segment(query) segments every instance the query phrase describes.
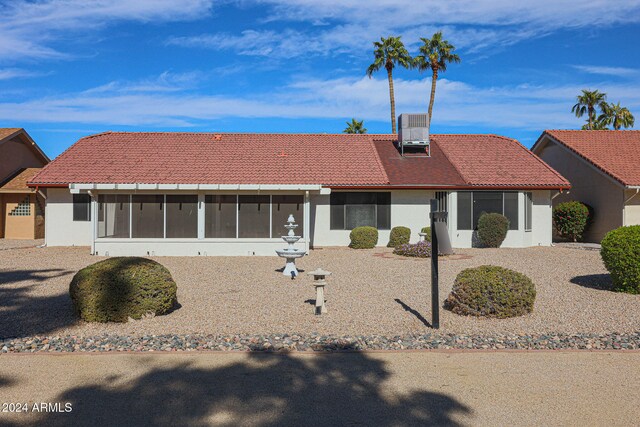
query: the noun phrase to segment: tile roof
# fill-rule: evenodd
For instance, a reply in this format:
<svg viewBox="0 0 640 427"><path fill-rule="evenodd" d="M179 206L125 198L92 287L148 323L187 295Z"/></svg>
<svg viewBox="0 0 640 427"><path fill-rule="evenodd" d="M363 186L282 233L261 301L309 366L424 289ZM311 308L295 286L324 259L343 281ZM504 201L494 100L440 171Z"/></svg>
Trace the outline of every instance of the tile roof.
<svg viewBox="0 0 640 427"><path fill-rule="evenodd" d="M449 186L461 188L473 187L568 188L570 183L515 140L493 135L431 135L431 157L401 157L393 144L394 135L298 134L178 133L158 132L106 132L81 139L46 167L30 181L30 185L67 185L71 183L264 184L321 184L326 186L365 187L403 186L408 187L430 187Z"/></svg>
<svg viewBox="0 0 640 427"><path fill-rule="evenodd" d="M547 134L601 170L626 186L640 186L640 131L618 130L546 130L541 137Z"/></svg>
<svg viewBox="0 0 640 427"><path fill-rule="evenodd" d="M364 135L296 134L271 134L132 132L109 132L82 138L47 166L31 181L31 185L85 183L257 184L385 185L388 180L374 149L371 137Z"/></svg>
<svg viewBox="0 0 640 427"><path fill-rule="evenodd" d="M0 140L4 139L7 137L12 135L17 132L21 130L21 128L0 128Z"/></svg>
<svg viewBox="0 0 640 427"><path fill-rule="evenodd" d="M457 135L434 135L433 139L439 146L450 161L470 186L538 187L569 188L570 184L565 178L516 140L496 135L489 135L459 134Z"/></svg>
<svg viewBox="0 0 640 427"><path fill-rule="evenodd" d="M7 179L2 183L0 183L0 192L31 192L32 190L27 186L27 182L33 178L42 168L26 168L19 171Z"/></svg>

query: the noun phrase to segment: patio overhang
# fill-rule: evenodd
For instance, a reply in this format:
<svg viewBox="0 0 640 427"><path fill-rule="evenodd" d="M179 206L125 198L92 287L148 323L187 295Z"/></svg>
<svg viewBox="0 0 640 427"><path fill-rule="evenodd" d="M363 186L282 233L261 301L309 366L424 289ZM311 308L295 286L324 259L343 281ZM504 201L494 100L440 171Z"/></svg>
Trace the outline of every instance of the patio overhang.
<svg viewBox="0 0 640 427"><path fill-rule="evenodd" d="M324 191L322 185L316 184L173 184L159 183L155 184L149 183L72 183L68 185L71 193L76 194L93 190L127 190L132 191L175 190L198 191Z"/></svg>

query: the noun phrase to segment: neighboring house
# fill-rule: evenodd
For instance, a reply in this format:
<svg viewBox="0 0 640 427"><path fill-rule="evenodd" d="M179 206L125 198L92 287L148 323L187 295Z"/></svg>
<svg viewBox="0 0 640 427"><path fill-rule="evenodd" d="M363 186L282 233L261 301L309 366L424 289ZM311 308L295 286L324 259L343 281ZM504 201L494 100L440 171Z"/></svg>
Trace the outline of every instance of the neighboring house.
<svg viewBox="0 0 640 427"><path fill-rule="evenodd" d="M41 168L49 162L48 158L27 133L23 128L0 128L0 238L15 239L31 239L44 237L44 198L34 190L26 185L28 181L32 179Z"/></svg>
<svg viewBox="0 0 640 427"><path fill-rule="evenodd" d="M436 198L449 213L448 227L454 247L472 247L478 215L482 212L503 212L512 222L503 247L551 245L551 197L570 186L566 180L515 140L493 135L431 135L429 155L412 153L402 157L394 145L395 135L155 133L106 132L80 139L31 180L30 186L47 191L47 245L90 245L93 254L108 255L275 255L274 251L287 245L281 240L288 214L294 214L303 247L348 246L350 229L367 224L380 229L379 245L387 245L390 228L401 225L412 228L412 241L417 241L420 229L429 223L430 199Z"/></svg>
<svg viewBox="0 0 640 427"><path fill-rule="evenodd" d="M640 131L552 130L545 130L531 150L569 180L572 187L569 194L564 194L554 199L554 205L560 202L571 200L577 200L592 206L594 210L594 219L593 223L585 236L585 240L599 243L607 232L621 226L640 224Z"/></svg>

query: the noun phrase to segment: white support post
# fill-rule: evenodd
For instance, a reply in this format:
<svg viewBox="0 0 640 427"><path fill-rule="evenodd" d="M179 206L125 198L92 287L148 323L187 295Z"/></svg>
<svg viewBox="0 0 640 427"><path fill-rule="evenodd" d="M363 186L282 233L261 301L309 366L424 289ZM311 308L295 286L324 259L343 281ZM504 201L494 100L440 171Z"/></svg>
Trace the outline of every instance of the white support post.
<svg viewBox="0 0 640 427"><path fill-rule="evenodd" d="M98 233L98 197L97 192L93 192L95 193L90 193L91 197L91 228L92 232L91 245L91 254L95 255L96 252L95 247L95 243Z"/></svg>
<svg viewBox="0 0 640 427"><path fill-rule="evenodd" d="M197 238L201 240L205 238L205 197L204 193L199 192L198 194L197 225Z"/></svg>
<svg viewBox="0 0 640 427"><path fill-rule="evenodd" d="M304 201L303 224L304 231L303 232L304 236L303 237L305 241L305 250L308 254L310 247L310 234L311 234L309 229L310 225L310 210L309 191L305 191Z"/></svg>

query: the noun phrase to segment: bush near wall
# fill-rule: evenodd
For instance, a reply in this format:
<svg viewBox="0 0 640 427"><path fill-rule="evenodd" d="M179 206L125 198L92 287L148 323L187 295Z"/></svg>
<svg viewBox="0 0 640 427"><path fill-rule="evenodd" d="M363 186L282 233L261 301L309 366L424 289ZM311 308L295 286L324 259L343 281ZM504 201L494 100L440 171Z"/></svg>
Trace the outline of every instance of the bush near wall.
<svg viewBox="0 0 640 427"><path fill-rule="evenodd" d="M611 276L614 290L634 294L640 294L640 225L621 227L606 234L601 243L601 256L605 265Z"/></svg>
<svg viewBox="0 0 640 427"><path fill-rule="evenodd" d="M553 220L554 226L558 234L563 238L571 240L575 242L581 239L589 223L589 208L583 203L576 201L571 201L558 204L553 210Z"/></svg>
<svg viewBox="0 0 640 427"><path fill-rule="evenodd" d="M423 227L421 230L422 233L426 233L425 237L425 241L431 242L432 240L431 233L431 229L428 225L427 227Z"/></svg>
<svg viewBox="0 0 640 427"><path fill-rule="evenodd" d="M129 318L139 319L148 314L160 315L168 313L174 309L177 304L176 293L176 285L169 271L162 265L149 259L134 257L114 257L93 264L79 271L73 278L70 284L70 295L76 312L83 320L91 322L127 322Z"/></svg>
<svg viewBox="0 0 640 427"><path fill-rule="evenodd" d="M357 227L352 230L350 234L350 243L349 247L356 249L370 249L375 247L378 241L378 231L375 227L367 226L363 226L361 227Z"/></svg>
<svg viewBox="0 0 640 427"><path fill-rule="evenodd" d="M496 213L483 213L478 220L478 229L477 231L480 242L486 247L499 248L506 237L509 227L509 220L503 215Z"/></svg>
<svg viewBox="0 0 640 427"><path fill-rule="evenodd" d="M525 275L502 267L486 265L478 267L466 269L459 273L456 279L451 293L445 301L445 307L457 314L479 316L495 318L506 318L520 316L532 312L536 294L535 287L531 280Z"/></svg>
<svg viewBox="0 0 640 427"><path fill-rule="evenodd" d="M410 239L411 232L410 228L402 226L396 226L391 229L390 234L390 238L387 247L391 247L395 248L400 245L409 243Z"/></svg>

